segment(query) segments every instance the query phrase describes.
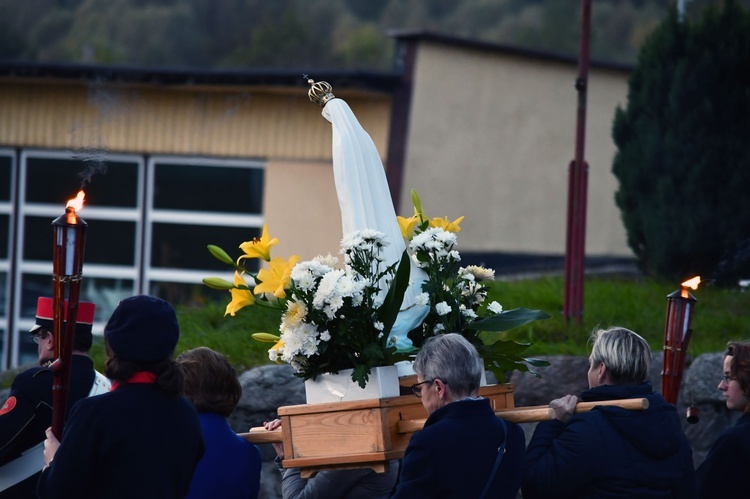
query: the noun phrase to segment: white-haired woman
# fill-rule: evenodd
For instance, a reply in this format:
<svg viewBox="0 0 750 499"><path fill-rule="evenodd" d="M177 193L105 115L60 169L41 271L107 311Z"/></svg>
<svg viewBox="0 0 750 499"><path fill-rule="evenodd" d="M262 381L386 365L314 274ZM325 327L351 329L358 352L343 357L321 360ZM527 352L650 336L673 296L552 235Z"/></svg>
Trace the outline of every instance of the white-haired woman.
<svg viewBox="0 0 750 499"><path fill-rule="evenodd" d="M615 327L595 331L588 375L589 389L581 393L581 400L588 402L646 397L649 403L648 410L635 411L613 406L598 406L592 411L574 415L577 396L569 395L551 402L550 407L555 411L555 420L538 424L527 450L527 460L522 489L524 499L556 497L596 498L605 497L662 498L691 498L695 496L692 454L675 407L653 391L648 379L652 353L645 339L626 328Z"/></svg>
<svg viewBox="0 0 750 499"><path fill-rule="evenodd" d="M525 451L525 439L523 431L518 425L497 418L488 400L477 396L483 365L475 347L459 334L451 333L432 337L425 342L414 363L418 383L412 386L413 393L420 398L429 416L423 429L413 435L405 453L398 487L394 499L434 498L515 498L519 490Z"/></svg>

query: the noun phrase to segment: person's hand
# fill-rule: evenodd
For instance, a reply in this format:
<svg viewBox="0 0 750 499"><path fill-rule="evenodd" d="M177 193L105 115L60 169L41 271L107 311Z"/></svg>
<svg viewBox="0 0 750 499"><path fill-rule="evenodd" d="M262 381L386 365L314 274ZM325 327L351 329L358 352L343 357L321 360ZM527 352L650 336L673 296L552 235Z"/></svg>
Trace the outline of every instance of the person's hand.
<svg viewBox="0 0 750 499"><path fill-rule="evenodd" d="M561 422L566 423L574 413L576 404L578 403L578 398L573 395L566 395L564 397L551 401L549 405L554 412L554 419L560 420Z"/></svg>
<svg viewBox="0 0 750 499"><path fill-rule="evenodd" d="M46 439L44 442L44 457L45 465L49 466L53 459L60 445L59 441L53 433L51 428L48 428L45 433L46 435Z"/></svg>
<svg viewBox="0 0 750 499"><path fill-rule="evenodd" d="M266 430L271 431L281 427L281 419L276 419L270 422L264 422L263 425ZM284 455L283 445L275 442L272 444L276 452L279 459L284 460Z"/></svg>

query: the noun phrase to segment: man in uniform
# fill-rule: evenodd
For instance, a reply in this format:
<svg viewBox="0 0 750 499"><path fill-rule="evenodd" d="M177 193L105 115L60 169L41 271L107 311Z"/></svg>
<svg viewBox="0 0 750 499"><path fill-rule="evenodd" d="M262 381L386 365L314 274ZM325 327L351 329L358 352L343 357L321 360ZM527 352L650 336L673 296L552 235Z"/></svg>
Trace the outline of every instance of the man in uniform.
<svg viewBox="0 0 750 499"><path fill-rule="evenodd" d="M45 439L45 431L52 424L53 374L48 367L54 359L53 314L53 298L40 297L37 304L36 324L30 331L34 342L38 344L38 358L40 366L26 370L15 377L8 398L0 409L0 499L36 498L36 483L44 465L43 454L43 443ZM92 331L95 303L79 302L71 362L71 371L68 410L80 399L108 391L111 384L104 376L95 371L93 361L88 355L93 340ZM63 309L67 317L67 301Z"/></svg>

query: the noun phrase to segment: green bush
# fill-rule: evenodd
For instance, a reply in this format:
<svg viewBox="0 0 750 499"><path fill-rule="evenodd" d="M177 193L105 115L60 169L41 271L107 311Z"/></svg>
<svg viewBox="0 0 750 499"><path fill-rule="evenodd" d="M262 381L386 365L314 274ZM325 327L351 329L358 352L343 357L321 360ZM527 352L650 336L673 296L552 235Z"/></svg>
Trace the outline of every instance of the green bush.
<svg viewBox="0 0 750 499"><path fill-rule="evenodd" d="M673 9L668 19L655 30L643 47L635 70L630 79L627 107L615 110L613 137L618 150L611 168L620 183L615 197L627 231L628 243L645 273L671 279L682 279L698 275L725 283L736 283L738 278L750 276L750 204L746 201L750 188L750 148L746 145L750 132L750 16L732 1L727 1L723 10L707 9L701 21L678 23Z"/></svg>

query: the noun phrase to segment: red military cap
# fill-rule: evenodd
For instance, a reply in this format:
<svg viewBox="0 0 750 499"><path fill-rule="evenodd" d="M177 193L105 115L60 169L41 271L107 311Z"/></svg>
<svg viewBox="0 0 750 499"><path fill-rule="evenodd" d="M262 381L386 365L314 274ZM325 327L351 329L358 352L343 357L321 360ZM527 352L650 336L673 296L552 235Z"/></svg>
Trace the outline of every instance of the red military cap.
<svg viewBox="0 0 750 499"><path fill-rule="evenodd" d="M49 331L53 331L54 310L53 309L53 299L48 297L39 297L37 302L36 319L36 324L28 331L34 335L39 329L43 328ZM91 333L94 320L95 304L91 302L79 301L76 323L76 334L83 333ZM63 320L67 321L68 305L68 301L65 300L63 308Z"/></svg>

